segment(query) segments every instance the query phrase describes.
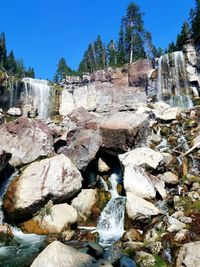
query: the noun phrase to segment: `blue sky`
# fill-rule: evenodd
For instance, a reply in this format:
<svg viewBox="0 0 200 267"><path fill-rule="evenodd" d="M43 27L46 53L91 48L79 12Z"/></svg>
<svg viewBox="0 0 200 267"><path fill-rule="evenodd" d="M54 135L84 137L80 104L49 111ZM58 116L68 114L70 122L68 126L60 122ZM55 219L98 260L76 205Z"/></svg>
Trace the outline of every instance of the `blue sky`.
<svg viewBox="0 0 200 267"><path fill-rule="evenodd" d="M58 61L61 56L65 57L69 66L76 69L89 43L93 40L100 34L104 42L109 42L110 39L117 39L120 25L121 18L126 12L126 8L131 1L127 0L32 0L8 0L1 1L0 20L0 32L5 32L7 41L7 50L13 49L16 57L22 57L26 66L34 66L37 78L52 78L55 72ZM146 29L152 33L155 45L165 48L168 43L176 39L176 35L180 31L183 21L188 18L190 9L194 6L194 0L135 0L145 14L144 18Z"/></svg>

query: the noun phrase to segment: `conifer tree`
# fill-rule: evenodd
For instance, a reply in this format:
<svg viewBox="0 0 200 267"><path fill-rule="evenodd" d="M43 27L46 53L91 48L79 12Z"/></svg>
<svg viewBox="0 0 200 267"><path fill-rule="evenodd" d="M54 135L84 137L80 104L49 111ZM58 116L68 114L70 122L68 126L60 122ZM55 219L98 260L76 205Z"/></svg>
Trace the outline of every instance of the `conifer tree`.
<svg viewBox="0 0 200 267"><path fill-rule="evenodd" d="M108 45L107 48L107 56L108 66L111 67L115 67L117 63L117 53L115 44L114 40L111 40Z"/></svg>
<svg viewBox="0 0 200 267"><path fill-rule="evenodd" d="M104 69L106 66L106 53L105 48L102 42L100 35L96 38L98 39L94 42L94 48L95 52L94 50L95 56L95 67L97 70L102 69Z"/></svg>
<svg viewBox="0 0 200 267"><path fill-rule="evenodd" d="M57 69L56 74L59 82L60 81L61 81L66 78L67 75L72 76L70 75L74 75L74 73L71 68L67 65L65 59L62 57L59 61L58 66L57 64Z"/></svg>
<svg viewBox="0 0 200 267"><path fill-rule="evenodd" d="M7 69L9 73L14 74L15 74L17 70L17 66L16 61L15 59L13 50L11 50L7 58Z"/></svg>
<svg viewBox="0 0 200 267"><path fill-rule="evenodd" d="M125 34L124 30L123 25L121 25L119 34L119 38L117 48L117 65L120 66L121 66L126 63L126 57L125 40Z"/></svg>
<svg viewBox="0 0 200 267"><path fill-rule="evenodd" d="M135 60L146 57L145 56L144 45L144 36L145 32L144 29L143 14L140 9L138 5L133 2L131 2L128 7L127 10L126 16L122 19L122 24L125 30L125 38L126 58L126 62L132 63L134 59Z"/></svg>
<svg viewBox="0 0 200 267"><path fill-rule="evenodd" d="M191 11L191 15L192 19L191 23L192 25L192 29L193 37L196 42L200 42L200 0L196 0L196 4L195 9Z"/></svg>
<svg viewBox="0 0 200 267"><path fill-rule="evenodd" d="M7 54L6 45L6 41L5 34L3 33L1 33L0 38L0 66L1 68L5 68L6 70L7 64Z"/></svg>
<svg viewBox="0 0 200 267"><path fill-rule="evenodd" d="M177 35L176 45L176 49L178 50L182 50L184 45L187 41L188 40L191 38L191 30L189 25L187 21L186 20L183 24L180 34Z"/></svg>

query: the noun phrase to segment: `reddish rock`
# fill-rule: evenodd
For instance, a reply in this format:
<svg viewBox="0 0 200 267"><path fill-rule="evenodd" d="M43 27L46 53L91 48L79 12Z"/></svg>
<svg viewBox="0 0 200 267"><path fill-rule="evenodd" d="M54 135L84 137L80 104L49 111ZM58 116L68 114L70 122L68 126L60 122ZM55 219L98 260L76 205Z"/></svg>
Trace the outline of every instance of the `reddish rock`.
<svg viewBox="0 0 200 267"><path fill-rule="evenodd" d="M20 165L29 163L35 160L41 156L47 156L53 152L53 133L49 127L45 125L42 121L38 120L30 119L22 117L14 121L0 126L0 148L5 151L12 154L11 164L15 166L19 166Z"/></svg>
<svg viewBox="0 0 200 267"><path fill-rule="evenodd" d="M128 74L129 84L130 86L139 87L144 89L146 88L147 90L148 82L148 74L152 71L152 67L149 61L150 60L145 59L144 60L140 60L133 63L129 65L128 70Z"/></svg>
<svg viewBox="0 0 200 267"><path fill-rule="evenodd" d="M103 118L100 126L101 130L102 140L102 145L103 149L114 152L118 153L127 151L133 148L138 144L139 144L144 137L145 132L148 124L148 115L142 114L139 116L136 114L122 112L118 112L111 115L106 118Z"/></svg>

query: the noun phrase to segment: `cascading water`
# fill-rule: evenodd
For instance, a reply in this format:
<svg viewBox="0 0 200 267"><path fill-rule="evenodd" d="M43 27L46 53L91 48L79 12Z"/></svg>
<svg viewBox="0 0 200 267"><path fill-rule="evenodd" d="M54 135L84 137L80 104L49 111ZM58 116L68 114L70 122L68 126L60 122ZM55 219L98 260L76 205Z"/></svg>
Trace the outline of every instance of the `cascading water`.
<svg viewBox="0 0 200 267"><path fill-rule="evenodd" d="M111 200L109 201L104 209L101 214L97 227L97 231L99 234L99 243L104 247L111 246L114 242L118 241L123 234L124 232L124 217L126 198L119 195L117 191L117 183L118 185L120 179L118 175L114 173L113 173L109 179L111 186L110 192L111 194Z"/></svg>
<svg viewBox="0 0 200 267"><path fill-rule="evenodd" d="M16 227L9 226L14 236L10 241L6 241L5 243L0 240L0 266L16 267L20 267L22 266L26 267L30 266L33 261L38 254L40 252L44 249L45 245L45 237L34 234L24 234L21 230ZM0 225L4 224L4 217L2 209L3 196L13 178L18 174L16 173L10 175L10 171L8 171L9 177L7 180L6 177L1 181L0 188Z"/></svg>
<svg viewBox="0 0 200 267"><path fill-rule="evenodd" d="M22 82L24 83L24 90L22 94L21 95L21 100L35 108L38 112L38 117L42 119L46 119L49 117L51 109L51 91L52 91L48 81L30 78L23 78Z"/></svg>
<svg viewBox="0 0 200 267"><path fill-rule="evenodd" d="M186 65L183 52L182 51L179 51L161 56L158 61L158 69L157 90L157 96L158 101L159 100L168 102L171 106L178 106L182 108L190 108L193 106L192 97L191 98L188 82L187 80Z"/></svg>

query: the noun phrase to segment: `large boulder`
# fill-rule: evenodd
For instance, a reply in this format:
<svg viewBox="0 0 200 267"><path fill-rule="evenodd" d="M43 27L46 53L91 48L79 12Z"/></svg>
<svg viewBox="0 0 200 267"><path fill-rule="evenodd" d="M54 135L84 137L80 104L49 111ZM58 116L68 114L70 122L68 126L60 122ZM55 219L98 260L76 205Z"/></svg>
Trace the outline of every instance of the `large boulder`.
<svg viewBox="0 0 200 267"><path fill-rule="evenodd" d="M8 162L11 158L11 154L10 153L6 153L5 151L0 148L0 172L5 168Z"/></svg>
<svg viewBox="0 0 200 267"><path fill-rule="evenodd" d="M136 166L129 164L131 165L126 166L124 172L124 188L126 192L130 192L139 197L147 199L155 198L156 194L156 189L155 191L154 185L151 180L151 176L145 172L143 168Z"/></svg>
<svg viewBox="0 0 200 267"><path fill-rule="evenodd" d="M54 241L44 249L34 261L31 266L32 267L53 267L57 266L62 267L89 267L96 266L95 261L95 259L89 255L82 253L75 249L69 246L65 245L58 241Z"/></svg>
<svg viewBox="0 0 200 267"><path fill-rule="evenodd" d="M124 167L131 165L138 165L136 166L146 165L151 168L156 169L158 166L163 164L164 163L164 159L163 154L147 147L138 147L140 148L135 148L135 149L126 153L119 155L119 158L122 163Z"/></svg>
<svg viewBox="0 0 200 267"><path fill-rule="evenodd" d="M102 140L99 128L99 124L97 119L94 115L89 113L83 108L78 108L68 115L71 120L77 124L77 128L67 134L67 146L60 151L69 157L79 170L85 170L88 165L94 158L100 147L102 143Z"/></svg>
<svg viewBox="0 0 200 267"><path fill-rule="evenodd" d="M5 195L3 206L5 212L7 216L15 220L19 220L38 211L43 204L50 200L59 202L64 201L70 198L80 190L82 185L82 177L80 173L74 165L69 158L62 154L49 158L33 163L26 168L22 175L16 177L11 183Z"/></svg>
<svg viewBox="0 0 200 267"><path fill-rule="evenodd" d="M136 220L148 218L152 216L157 215L161 213L161 211L151 203L129 192L127 192L127 196L126 209L128 217L133 220Z"/></svg>
<svg viewBox="0 0 200 267"><path fill-rule="evenodd" d="M129 149L134 148L137 144L141 142L144 137L145 132L148 125L148 115L142 114L139 116L135 114L123 112L117 112L113 114L103 118L100 125L102 138L102 147L103 149L118 153L119 152L125 152Z"/></svg>
<svg viewBox="0 0 200 267"><path fill-rule="evenodd" d="M185 244L180 248L176 263L176 267L195 267L200 266L200 253L199 255L200 247L200 241L196 242L193 242Z"/></svg>
<svg viewBox="0 0 200 267"><path fill-rule="evenodd" d="M38 120L29 119L24 117L22 117L14 121L0 126L0 148L5 151L12 154L12 158L10 162L12 165L17 166L28 163L32 162L41 156L47 156L53 152L53 141L52 132L42 121Z"/></svg>
<svg viewBox="0 0 200 267"><path fill-rule="evenodd" d="M63 232L64 231L69 230L71 225L76 223L78 218L77 211L71 206L65 203L56 205L51 205L51 203L48 203L45 207L40 210L38 215L27 221L21 224L20 226L23 231L27 233L44 234L59 234Z"/></svg>

